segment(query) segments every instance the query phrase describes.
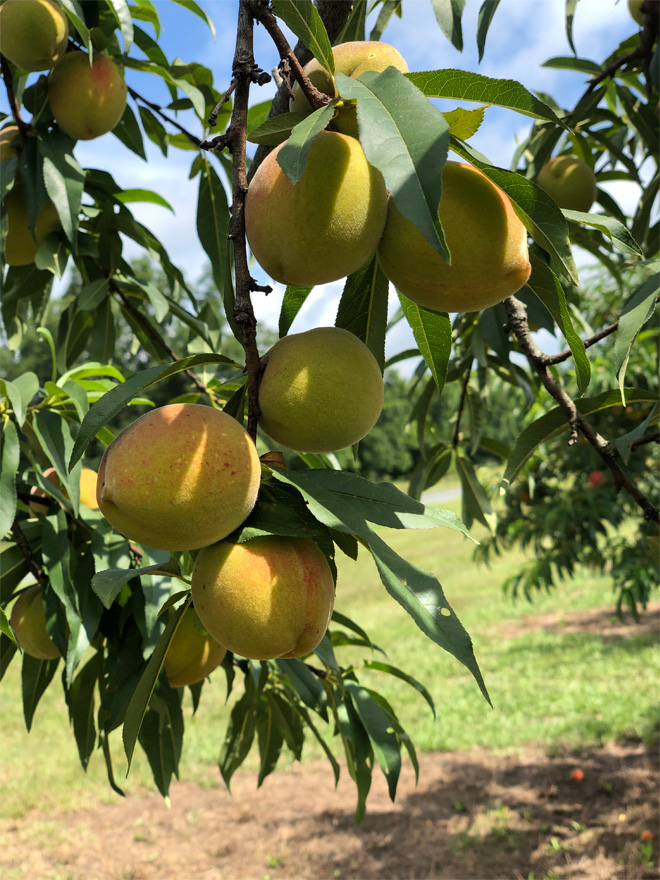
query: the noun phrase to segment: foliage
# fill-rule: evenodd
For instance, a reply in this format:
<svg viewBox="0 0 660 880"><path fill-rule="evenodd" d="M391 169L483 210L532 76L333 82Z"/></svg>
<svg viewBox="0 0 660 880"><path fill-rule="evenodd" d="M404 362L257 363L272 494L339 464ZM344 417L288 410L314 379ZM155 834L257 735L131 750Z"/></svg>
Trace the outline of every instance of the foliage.
<svg viewBox="0 0 660 880"><path fill-rule="evenodd" d="M417 346L392 360L419 359L409 393L411 416L397 408L401 436L409 426L417 455L409 495L336 467L332 456L299 454L303 468L283 469L275 458L265 459L259 502L232 541L268 534L312 536L334 566L336 550L354 559L360 548L371 555L384 587L429 638L465 665L488 698L471 642L436 577L405 560L384 541L382 527L401 529L444 527L462 532L479 520L501 541L535 541L541 564L558 565L541 536L561 496L559 540L587 542L604 529L604 503L578 505L579 483L566 477L591 466L579 443L555 448L554 437L586 437L619 491L635 500L627 510L612 503L608 520L616 529L633 509L647 532L657 529L656 482L646 441L656 422L657 383L646 372L657 333L646 326L656 306L657 286L650 277L658 256L656 83L647 90L641 80L658 34L651 20L601 64L569 57L547 63L594 74L589 88L570 112L516 83L452 69L404 74L392 68L356 79L336 74L337 98L316 98L288 54L277 16L331 72L331 42L321 13L308 0L240 0L232 108L202 64L167 60L161 47L159 10L150 2L67 3L72 45L90 52L106 51L126 68L159 76L172 100L160 108L135 93L113 135L143 159L145 136L167 156L178 150L191 157L190 178L198 180L197 233L209 260L215 289L196 294L155 235L130 212L135 201L169 206L165 196L144 188L122 189L106 170L80 166L73 142L54 123L46 98L46 76L31 77L2 58L3 79L20 138L18 154L2 160L2 197L19 181L33 226L46 200L53 200L63 229L43 238L32 265L3 267L2 317L8 349L18 351L36 325L48 345L51 359L0 382L3 434L0 455L1 674L18 655L5 609L28 583L42 585L49 632L64 662L22 658L23 705L28 730L41 697L58 671L83 767L97 746L103 753L111 786L119 793L109 735L120 728L129 767L138 744L147 755L157 787L165 796L178 769L185 729L181 691L170 688L162 671L164 655L188 604L193 554L156 551L124 539L98 513L78 503L81 457L109 443L128 413L171 399L205 402L232 415L256 433L259 366L250 293L261 287L248 275L241 212L245 191L243 136L257 143L291 135L279 162L290 180L301 177L310 145L341 101L356 102L360 141L367 158L385 177L392 199L441 255L448 256L444 230L435 215L449 146L507 193L532 239L532 276L520 295L482 312L452 316L423 309L400 294L400 313L388 324L388 284L375 256L346 280L335 323L365 341L383 367L387 328L405 319ZM259 783L274 769L284 746L299 759L305 735L317 738L338 776L340 766L318 727L327 723L342 748L358 793L357 820L363 816L374 766L381 768L394 799L404 747L417 771L415 748L387 699L360 681L360 666L341 664L341 647L373 645L361 624L338 614L314 655L302 660L251 661L227 655L223 665L229 692L242 681L242 694L234 704L219 761L226 784L254 746L260 754ZM600 188L601 214L563 211L533 181L551 152L577 151L603 181L620 178L646 184L631 218ZM266 119L268 106L247 104L249 84L269 77L249 60L253 18L279 42L283 76L293 75L318 105L311 117ZM512 530L497 531L494 508L474 469L475 457L486 452L506 462L505 486L537 466L544 516L508 518ZM579 286L572 243L594 255L612 280L613 348L607 378L592 354L585 288ZM468 144L491 104L534 120L509 169L495 167ZM463 490L463 520L415 500L454 465ZM621 596L644 603L648 597L646 563L618 542L610 557L621 564ZM488 418L489 399L504 382L521 413L515 433ZM366 0L348 3L331 40L365 39ZM461 3L433 1L440 28L458 48L462 47ZM642 417L608 445L601 412L639 406ZM566 339L567 354L554 362L541 353L530 333L528 321ZM286 335L309 290L291 287L284 295L279 331ZM52 303L53 279L73 264L81 281L64 300ZM380 476L381 439L375 431L362 456L368 475ZM160 267L155 278L123 255L129 239ZM33 517L27 502L36 485L53 498L45 515ZM371 36L378 39L401 4L382 2ZM402 680L428 700L427 689L406 671L384 664L380 671ZM476 39L482 54L496 3L482 14ZM434 99L474 101L481 106L441 113ZM437 399L455 402L448 432ZM636 284L625 277L632 262L645 267ZM52 466L62 483L58 490L42 476ZM187 0L184 7L213 25L199 5ZM405 468L405 442L398 447L395 467ZM191 688L195 707L205 691L201 683ZM286 81L272 107L281 112Z"/></svg>

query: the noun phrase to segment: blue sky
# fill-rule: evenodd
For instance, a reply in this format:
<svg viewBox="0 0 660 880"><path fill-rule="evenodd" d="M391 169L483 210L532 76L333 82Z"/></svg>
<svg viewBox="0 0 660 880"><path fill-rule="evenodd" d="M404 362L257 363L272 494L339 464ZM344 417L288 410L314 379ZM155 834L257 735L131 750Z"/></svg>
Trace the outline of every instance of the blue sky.
<svg viewBox="0 0 660 880"><path fill-rule="evenodd" d="M404 0L402 19L393 18L383 38L395 46L406 59L411 70L454 68L475 71L493 77L517 79L531 90L550 93L566 107L585 89L585 76L541 67L549 57L570 54L564 23L564 0L502 0L491 25L484 60L479 65L475 40L477 15L482 0L467 0L463 27L465 50L459 54L441 32L435 20L430 0ZM175 216L159 206L133 205L134 214L162 239L173 260L193 283L199 276L206 260L195 232L196 184L186 178L194 154L171 151L167 160L147 140L149 161L145 163L125 148L111 133L91 142L79 142L75 153L83 166L107 169L125 188L146 187L161 193L175 208ZM160 43L169 60L198 61L212 70L216 87L221 92L230 80L237 12L237 0L198 0L216 24L217 36L215 43L205 23L174 3L156 0L163 27ZM636 29L624 0L580 0L574 21L574 39L579 56L600 61ZM509 111L490 109L472 144L495 163L508 167L518 139L529 130L530 119ZM294 330L333 322L342 282L316 288L294 325ZM128 71L128 83L151 100L167 103L167 92L156 77ZM277 65L278 55L263 28L255 28L255 56L258 64L268 71ZM267 297L255 294L257 319L275 326L283 290L275 285L275 292ZM611 190L624 206L634 204L636 194L614 183ZM253 89L253 102L264 101L275 92L273 85ZM408 344L403 338L393 339L388 354ZM192 131L202 135L195 120L188 117Z"/></svg>

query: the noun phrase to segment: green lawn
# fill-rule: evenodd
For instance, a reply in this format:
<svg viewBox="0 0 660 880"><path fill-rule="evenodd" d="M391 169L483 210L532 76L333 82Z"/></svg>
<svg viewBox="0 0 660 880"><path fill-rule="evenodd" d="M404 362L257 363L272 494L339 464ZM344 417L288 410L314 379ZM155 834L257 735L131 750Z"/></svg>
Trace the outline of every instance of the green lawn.
<svg viewBox="0 0 660 880"><path fill-rule="evenodd" d="M533 605L521 600L514 604L501 592L500 583L520 564L521 556L515 552L496 560L490 569L472 563L472 544L457 533L440 529L416 532L389 532L386 537L401 555L438 575L450 602L470 634L494 707L488 707L470 674L461 665L422 635L399 605L388 596L367 553L361 550L358 562L340 558L336 608L358 621L387 652L387 660L421 680L433 694L438 717L434 720L425 701L405 683L374 671L363 673L362 681L387 695L419 749L466 749L476 745L504 749L535 743L551 751L563 747L587 747L629 736L651 737L659 715L660 650L656 634L634 633L619 639L592 633L563 632L561 626L526 628L522 618L560 612L565 615L591 608L614 608L611 580L584 573L552 595L540 595ZM107 785L103 757L95 752L87 775L81 770L57 675L38 707L31 734L25 732L20 699L20 662L13 663L0 687L1 733L0 772L3 783L0 815L17 816L36 806L48 809L69 809L116 798ZM217 786L220 778L215 765L227 720L223 674L217 672L204 690L200 711L187 722L181 778ZM151 783L147 761L137 753L125 791L136 791ZM117 781L124 787L125 766L120 736L116 733L112 743ZM363 649L340 648L341 662L358 662L367 655ZM306 757L321 757L320 748L311 742L305 748ZM246 767L256 767L256 757L248 759Z"/></svg>

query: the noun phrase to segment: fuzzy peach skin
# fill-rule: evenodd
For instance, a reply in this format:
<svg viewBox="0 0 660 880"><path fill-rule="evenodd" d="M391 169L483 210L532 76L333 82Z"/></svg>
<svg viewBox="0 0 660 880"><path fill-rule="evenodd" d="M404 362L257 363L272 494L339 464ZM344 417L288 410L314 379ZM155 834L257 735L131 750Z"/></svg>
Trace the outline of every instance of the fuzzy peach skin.
<svg viewBox="0 0 660 880"><path fill-rule="evenodd" d="M341 328L323 327L284 337L277 342L264 357L266 365L259 390L260 426L275 441L294 450L309 452L329 452L347 447L363 438L375 424L382 410L384 393L382 377L376 358L365 344L353 334Z"/></svg>
<svg viewBox="0 0 660 880"><path fill-rule="evenodd" d="M22 191L16 181L13 187L5 196L3 206L7 216L7 234L5 242L5 258L8 265L13 266L21 266L28 265L34 262L38 246L49 233L58 231L61 227L61 222L53 201L47 201L40 213L33 232L28 224L27 205Z"/></svg>
<svg viewBox="0 0 660 880"><path fill-rule="evenodd" d="M14 603L10 617L10 623L21 649L27 654L39 659L54 659L60 656L60 652L48 635L46 628L46 620L42 597L42 591L38 584L30 587L20 594Z"/></svg>
<svg viewBox="0 0 660 880"><path fill-rule="evenodd" d="M565 155L554 157L544 164L539 173L536 181L538 185L548 193L561 208L584 212L588 212L597 196L597 185L594 173L590 166L578 157Z"/></svg>
<svg viewBox="0 0 660 880"><path fill-rule="evenodd" d="M20 144L20 137L18 127L14 125L10 125L0 130L0 162L18 155L18 148Z"/></svg>
<svg viewBox="0 0 660 880"><path fill-rule="evenodd" d="M340 133L324 131L312 142L303 176L293 187L278 163L277 157L284 144L274 149L261 164L249 186L245 207L247 237L254 257L267 274L280 283L304 286L311 286L339 279L359 269L376 248L384 228L387 210L387 192L381 174L369 164L358 141Z"/></svg>
<svg viewBox="0 0 660 880"><path fill-rule="evenodd" d="M226 414L209 406L183 403L164 406L142 416L120 433L107 448L100 464L97 487L97 499L100 510L112 525L127 537L154 548L173 551L197 549L213 543L225 537L242 523L254 507L260 482L261 467L256 449L248 434L238 422Z"/></svg>
<svg viewBox="0 0 660 880"><path fill-rule="evenodd" d="M165 670L170 686L174 688L192 685L206 678L222 661L226 653L226 649L204 630L194 609L190 606L184 614L167 651L164 661Z"/></svg>
<svg viewBox="0 0 660 880"><path fill-rule="evenodd" d="M451 254L451 265L447 263L416 228L398 210L390 198L386 227L378 249L378 254L383 271L396 288L415 303L432 310L446 312L476 311L494 305L516 292L526 283L531 271L528 255L527 232L514 210L509 198L482 173L470 165L448 160L443 169L443 188L438 211Z"/></svg>
<svg viewBox="0 0 660 880"><path fill-rule="evenodd" d="M404 73L408 71L408 65L397 49L389 44L379 41L351 41L334 46L332 50L335 66L335 73L341 73L352 78L357 78L363 73L369 71L381 72L391 65ZM304 68L305 73L315 87L320 91L335 98L334 81L315 57ZM338 108L333 123L339 132L358 138L358 127L355 106L348 106ZM299 85L296 81L293 86L289 107L290 112L311 113L312 109Z"/></svg>
<svg viewBox="0 0 660 880"><path fill-rule="evenodd" d="M88 54L81 52L71 52L66 55L50 74L48 82L48 99L53 114L59 126L71 137L77 140L87 140L96 138L110 131L118 124L125 110L127 95L127 89L120 67L110 58L103 55L95 55L90 66Z"/></svg>
<svg viewBox="0 0 660 880"><path fill-rule="evenodd" d="M219 543L201 550L197 556L192 575L192 592L194 607L207 630L219 642L235 653L250 659L266 659L299 657L312 651L321 641L329 623L334 603L334 586L332 573L324 555L312 539L274 536L253 538L244 544Z"/></svg>
<svg viewBox="0 0 660 880"><path fill-rule="evenodd" d="M0 7L0 52L20 68L31 72L47 70L54 66L63 56L66 50L68 39L68 21L61 5L51 0L6 0Z"/></svg>

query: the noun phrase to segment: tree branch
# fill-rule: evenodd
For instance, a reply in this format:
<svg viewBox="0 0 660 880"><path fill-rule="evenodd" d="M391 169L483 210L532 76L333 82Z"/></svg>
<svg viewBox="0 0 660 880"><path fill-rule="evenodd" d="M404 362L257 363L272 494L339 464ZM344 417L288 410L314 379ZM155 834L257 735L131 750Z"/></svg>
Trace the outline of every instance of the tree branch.
<svg viewBox="0 0 660 880"><path fill-rule="evenodd" d="M634 441L630 444L630 448L634 450L642 446L653 442L660 443L660 430L653 433L645 436Z"/></svg>
<svg viewBox="0 0 660 880"><path fill-rule="evenodd" d="M32 554L27 540L18 522L14 521L11 528L12 535L24 558L30 572L35 578L42 588L48 580L41 567Z"/></svg>
<svg viewBox="0 0 660 880"><path fill-rule="evenodd" d="M16 122L19 132L22 147L24 147L27 139L27 135L29 128L28 124L21 118L20 107L13 88L13 82L10 68L7 60L4 55L0 55L0 67L4 81L9 103L13 117Z"/></svg>
<svg viewBox="0 0 660 880"><path fill-rule="evenodd" d="M463 382L461 394L458 407L456 422L454 428L452 438L452 446L456 449L459 443L460 431L460 423L467 396L468 387L472 368L472 361L470 360L466 370Z"/></svg>
<svg viewBox="0 0 660 880"><path fill-rule="evenodd" d="M513 295L504 300L504 304L509 320L509 327L516 337L519 346L546 389L564 412L571 428L570 445L574 444L581 433L594 448L610 470L613 476L615 490L625 489L642 510L646 520L660 522L660 512L629 478L620 466L618 450L603 437L581 413L572 399L551 373L546 361L546 357L535 343L528 326L525 305Z"/></svg>
<svg viewBox="0 0 660 880"><path fill-rule="evenodd" d="M202 140L191 133L176 121L165 114L160 106L148 100L138 93L132 87L128 86L128 93L137 101L142 101L143 103L171 125L176 128L182 133L194 144L200 148Z"/></svg>

